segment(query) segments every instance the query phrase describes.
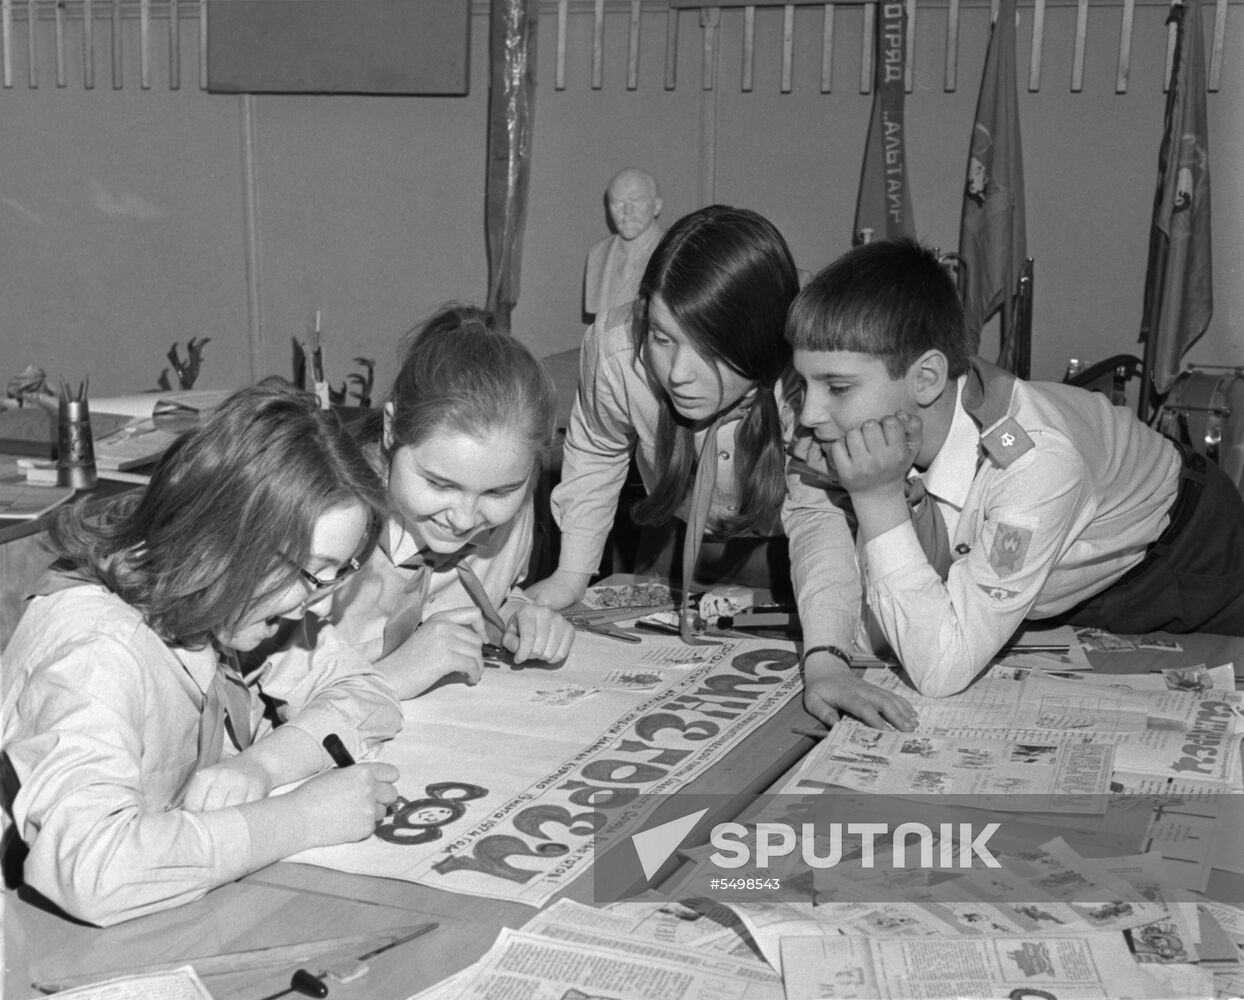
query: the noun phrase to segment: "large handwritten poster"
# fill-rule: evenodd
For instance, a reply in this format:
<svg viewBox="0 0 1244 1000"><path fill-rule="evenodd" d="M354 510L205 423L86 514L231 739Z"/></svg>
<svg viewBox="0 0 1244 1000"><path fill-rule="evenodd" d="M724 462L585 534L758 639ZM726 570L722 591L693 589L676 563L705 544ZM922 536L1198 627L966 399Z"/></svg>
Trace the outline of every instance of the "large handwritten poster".
<svg viewBox="0 0 1244 1000"><path fill-rule="evenodd" d="M673 792L700 775L801 690L798 662L792 643L730 637L711 647L650 640L631 645L581 631L570 659L559 669L499 666L488 670L478 687L449 686L406 703L406 727L378 756L400 768L399 791L408 801L365 842L304 852L290 859L360 874L407 880L446 890L541 905L591 865L594 833L623 818L637 796Z"/></svg>

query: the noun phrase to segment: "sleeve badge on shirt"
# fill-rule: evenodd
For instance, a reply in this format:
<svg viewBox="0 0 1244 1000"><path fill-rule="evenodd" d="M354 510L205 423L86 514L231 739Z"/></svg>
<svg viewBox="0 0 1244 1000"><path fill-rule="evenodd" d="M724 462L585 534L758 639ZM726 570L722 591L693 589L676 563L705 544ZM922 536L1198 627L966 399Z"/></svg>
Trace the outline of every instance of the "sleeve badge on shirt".
<svg viewBox="0 0 1244 1000"><path fill-rule="evenodd" d="M1004 523L998 523L988 559L991 566L999 576L1016 573L1021 570L1032 538L1032 530Z"/></svg>
<svg viewBox="0 0 1244 1000"><path fill-rule="evenodd" d="M1002 603L1018 596L1019 591L1011 590L1006 588L978 583L978 587L995 603Z"/></svg>
<svg viewBox="0 0 1244 1000"><path fill-rule="evenodd" d="M981 438L981 446L1000 468L1005 468L1022 455L1034 448L1034 443L1027 433L1021 428L1014 418L1008 417L997 425L992 431Z"/></svg>

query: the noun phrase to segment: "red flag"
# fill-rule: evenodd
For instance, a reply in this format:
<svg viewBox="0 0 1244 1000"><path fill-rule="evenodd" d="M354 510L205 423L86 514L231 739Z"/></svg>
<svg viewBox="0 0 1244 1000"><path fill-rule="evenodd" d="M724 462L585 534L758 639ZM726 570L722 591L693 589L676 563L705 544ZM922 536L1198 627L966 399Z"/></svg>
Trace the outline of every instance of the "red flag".
<svg viewBox="0 0 1244 1000"><path fill-rule="evenodd" d="M1002 308L1002 360L1009 355L1007 338L1013 336L1012 305L1019 270L1027 256L1021 143L1016 80L1016 0L1001 0L997 18L991 30L970 145L962 213L959 251L964 267L964 304L968 332L977 348L983 324L997 311Z"/></svg>
<svg viewBox="0 0 1244 1000"><path fill-rule="evenodd" d="M1145 363L1158 393L1167 391L1178 373L1182 355L1204 334L1212 315L1211 219L1205 96L1206 86L1199 1L1172 5L1168 20L1176 23L1176 41L1170 87L1167 98L1164 131L1159 154L1159 177L1153 216L1140 339L1145 345Z"/></svg>
<svg viewBox="0 0 1244 1000"><path fill-rule="evenodd" d="M856 211L853 246L870 241L916 235L906 167L904 112L905 89L904 85L906 16L903 3L888 1L879 4L880 20L876 39L875 90Z"/></svg>

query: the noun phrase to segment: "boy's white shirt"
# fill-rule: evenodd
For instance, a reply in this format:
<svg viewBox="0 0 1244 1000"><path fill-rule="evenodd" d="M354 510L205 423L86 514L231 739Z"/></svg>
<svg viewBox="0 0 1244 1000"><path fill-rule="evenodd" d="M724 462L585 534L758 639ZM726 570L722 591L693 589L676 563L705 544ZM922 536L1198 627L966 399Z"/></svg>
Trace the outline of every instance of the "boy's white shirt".
<svg viewBox="0 0 1244 1000"><path fill-rule="evenodd" d="M852 597L843 564L848 522L823 491L789 476L786 521L801 618L809 645L884 636L923 693L940 695L959 690L977 674L1026 617L1050 617L1103 590L1143 558L1147 545L1161 535L1178 487L1180 455L1168 442L1125 411L1117 411L1104 396L1060 385L1016 382L1007 413L1032 439L1035 447L1003 469L987 459L977 468L980 439L992 428L977 428L958 400L948 440L930 467L926 483L945 515L956 560L945 583L929 564L910 523L901 524L866 543L858 557L866 585L867 615ZM1022 547L1017 566L1005 560L1008 539ZM954 505L969 469L972 473L961 507ZM857 611L848 632L844 621ZM977 448L966 447L975 433Z"/></svg>

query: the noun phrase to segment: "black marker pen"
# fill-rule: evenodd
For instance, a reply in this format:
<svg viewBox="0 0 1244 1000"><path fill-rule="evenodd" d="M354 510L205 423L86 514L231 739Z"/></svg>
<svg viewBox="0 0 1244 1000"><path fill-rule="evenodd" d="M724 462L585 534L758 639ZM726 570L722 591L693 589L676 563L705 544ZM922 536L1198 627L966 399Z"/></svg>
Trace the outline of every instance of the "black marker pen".
<svg viewBox="0 0 1244 1000"><path fill-rule="evenodd" d="M356 763L352 756L336 733L330 733L322 740L322 745L334 762L337 767L342 768L350 766Z"/></svg>
<svg viewBox="0 0 1244 1000"><path fill-rule="evenodd" d="M356 762L343 743L338 735L330 732L322 741L323 747L333 760L337 767L342 768L354 765ZM388 812L392 813L408 805L408 800L399 795L388 808Z"/></svg>

